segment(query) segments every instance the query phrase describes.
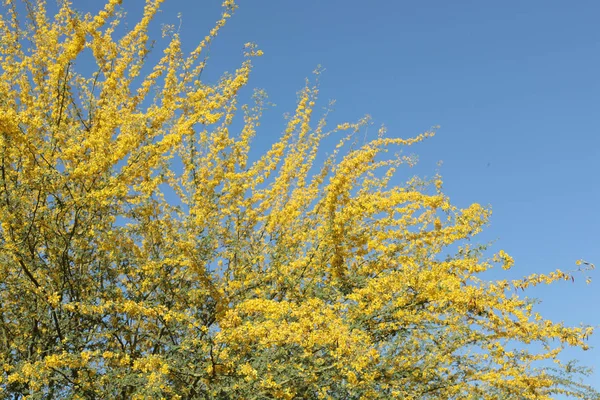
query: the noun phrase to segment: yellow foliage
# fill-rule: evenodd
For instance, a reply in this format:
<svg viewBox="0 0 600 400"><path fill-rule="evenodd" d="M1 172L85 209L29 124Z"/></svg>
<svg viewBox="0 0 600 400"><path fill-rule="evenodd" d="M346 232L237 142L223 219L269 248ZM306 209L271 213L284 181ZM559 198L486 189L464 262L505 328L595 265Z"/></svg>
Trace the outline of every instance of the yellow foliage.
<svg viewBox="0 0 600 400"><path fill-rule="evenodd" d="M496 265L509 270L515 261L502 250L487 260L477 248L467 244L487 223L491 212L477 203L460 210L451 204L437 175L429 184L413 179L400 186L389 185L397 169L414 161L408 157L384 157L388 149L408 147L434 135L430 131L409 139L387 137L383 127L376 139L359 145L355 136L371 122L368 117L327 130L327 116L314 117L319 88L306 84L280 138L258 160L251 162L252 146L267 102L265 92L256 91L253 105L239 105L238 92L248 84L254 58L263 52L248 42L241 67L210 85L201 80L206 49L237 8L232 0L224 1L222 17L189 55L183 53L179 35L172 33L160 59L149 71L142 68L150 51L148 28L163 1L146 0L142 19L118 39L121 0L111 0L95 15L78 13L68 1L60 1L57 13L50 17L43 1L30 3L26 17L17 16L17 0L5 0L0 19L0 333L0 393L17 398L307 398L338 399L505 398L548 399L561 392L584 398L585 393L560 377L571 370L560 363L558 375L539 362L558 359L566 345L585 349L590 327L568 327L541 317L516 290L573 278L563 271L528 276L521 280L485 281L478 275ZM86 75L76 71L75 62L86 52L93 55L95 72ZM340 142L322 164L318 162L323 140L337 134ZM244 126L234 130L233 117L241 111ZM461 246L451 258L442 255L455 245Z"/></svg>

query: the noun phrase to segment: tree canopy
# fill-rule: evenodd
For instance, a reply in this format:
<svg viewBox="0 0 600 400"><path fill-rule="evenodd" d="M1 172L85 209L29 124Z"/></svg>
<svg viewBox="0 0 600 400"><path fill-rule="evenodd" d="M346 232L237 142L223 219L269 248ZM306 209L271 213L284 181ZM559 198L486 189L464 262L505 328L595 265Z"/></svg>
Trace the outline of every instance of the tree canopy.
<svg viewBox="0 0 600 400"><path fill-rule="evenodd" d="M277 141L262 155L251 145L260 131L260 117L268 102L265 92L257 90L250 104L240 104L239 90L248 85L253 58L262 54L254 44L247 44L243 63L232 73L224 73L216 84L202 81L206 50L237 7L232 0L224 1L222 17L191 53L184 53L178 32L167 32L169 42L157 63L147 64L152 45L148 31L162 0L146 0L142 18L130 28L124 28L121 0L109 0L96 15L80 13L67 1L59 1L56 13L49 13L44 2L5 0L0 20L0 392L5 399L133 399L152 398L197 399L390 399L548 399L560 393L588 399L598 394L576 379L582 369L558 359L567 345L585 349L590 326L571 327L548 320L535 311L535 303L521 293L528 287L573 279L572 272L555 271L514 280L489 280L480 275L491 268L511 268L514 260L502 249L491 255L473 239L487 223L491 210L476 203L461 210L443 193L441 177L411 179L398 186L396 171L414 162L411 157L389 154L433 136L429 131L411 138L389 137L383 128L375 139L363 142L360 132L370 122L368 118L331 127L315 111L319 88L310 82L299 92L297 105ZM322 157L323 140L338 135L340 144ZM88 57L92 64L78 69L74 61Z"/></svg>

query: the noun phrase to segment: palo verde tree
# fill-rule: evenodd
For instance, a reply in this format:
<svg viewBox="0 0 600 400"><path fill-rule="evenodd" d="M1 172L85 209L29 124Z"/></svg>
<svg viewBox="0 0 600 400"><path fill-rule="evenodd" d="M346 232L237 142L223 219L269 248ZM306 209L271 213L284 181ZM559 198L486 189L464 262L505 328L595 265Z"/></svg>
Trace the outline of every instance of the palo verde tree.
<svg viewBox="0 0 600 400"><path fill-rule="evenodd" d="M313 116L318 88L310 84L300 91L297 107L276 143L254 161L249 156L267 98L258 90L251 105L239 105L238 91L248 83L253 58L262 53L249 43L241 66L211 85L201 80L206 50L236 8L233 0L225 0L222 17L193 51L184 55L178 34L173 32L160 60L146 66L151 45L147 30L162 0L146 0L142 18L123 34L121 0L109 0L97 15L78 13L67 0L60 0L55 15L50 15L43 1L4 0L0 22L0 397L11 399L136 399L151 398L196 399L391 399L547 399L562 393L588 399L596 393L576 380L577 368L558 360L566 345L585 349L591 327L570 327L548 320L534 311L534 304L514 291L573 277L559 270L514 281L482 279L481 273L495 266L509 269L514 262L503 250L492 256L469 242L484 226L491 212L477 203L460 210L443 193L439 176L428 181L412 179L400 187L389 184L397 169L412 159L384 156L388 149L409 146L433 135L429 132L407 139L388 137L383 130L369 143L354 139L369 119L328 128L325 117ZM322 140L339 134L339 146L321 163L317 153ZM75 60L91 59L87 75L76 69ZM232 122L235 114L244 122L239 129Z"/></svg>

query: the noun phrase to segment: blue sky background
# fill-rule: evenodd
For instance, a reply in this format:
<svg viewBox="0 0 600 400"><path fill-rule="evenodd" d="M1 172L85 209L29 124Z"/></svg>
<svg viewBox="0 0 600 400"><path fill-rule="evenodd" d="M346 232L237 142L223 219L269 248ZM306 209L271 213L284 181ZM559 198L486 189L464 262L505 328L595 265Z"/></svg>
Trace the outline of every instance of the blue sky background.
<svg viewBox="0 0 600 400"><path fill-rule="evenodd" d="M240 0L240 7L210 49L210 61L203 78L215 79L225 70L233 71L241 63L243 43L255 41L266 54L256 61L249 87L265 88L276 107L267 113L255 142L257 150L266 149L279 135L284 126L283 114L294 110L296 94L319 63L326 69L320 80L322 106L330 99L337 99L333 122L352 121L370 113L377 125L386 124L390 136L410 137L440 124L437 136L410 150L419 155L420 165L407 174L433 175L441 159L446 192L460 208L476 202L493 207L492 223L480 237L482 243L495 239L494 250L504 249L517 261L513 270L494 273L493 277L510 279L534 273L574 269L576 260L582 258L600 266L600 178L600 132L597 119L600 108L600 32L600 3L596 0L560 1L550 0L506 1L444 0L403 1L313 0ZM600 273L578 275L575 283L565 282L527 292L543 301L538 310L551 319L573 325L584 323L600 326ZM160 22L178 25L177 12L182 12L181 34L185 48L192 49L206 34L221 13L219 0L166 0L154 35L160 35ZM569 351L565 355L600 370L600 331L589 342L595 348L587 352ZM134 16L144 3L140 0L125 0L125 6ZM600 371L586 381L600 387ZM584 284L587 275L597 279L590 285Z"/></svg>
<svg viewBox="0 0 600 400"><path fill-rule="evenodd" d="M600 265L600 177L600 132L598 119L600 107L600 29L600 2L594 0L562 1L545 0L509 1L426 0L417 2L397 1L318 0L289 1L257 0L241 2L238 10L211 48L207 79L239 65L243 43L254 40L266 54L256 62L250 86L265 88L278 107L268 112L255 144L264 148L279 135L283 127L282 113L293 111L296 93L319 63L326 69L321 78L321 100L337 99L335 120L354 120L371 113L376 124L386 124L390 136L412 136L440 124L438 135L413 149L421 161L415 171L431 177L441 159L446 191L456 205L467 207L472 201L493 207L491 225L481 236L481 241L495 240L494 250L504 249L516 259L514 271L496 273L499 278L514 278L525 274L573 269L579 257ZM597 271L579 276L575 283L565 282L528 292L544 301L537 309L552 319L576 325L582 322L600 326L600 277ZM176 23L177 12L182 12L181 36L189 49L202 38L220 13L219 1L166 0L159 21ZM600 332L589 340L594 349L586 352L569 351L566 356L580 359L582 363L600 369ZM600 385L600 370L586 381ZM589 285L584 284L587 274L597 279Z"/></svg>

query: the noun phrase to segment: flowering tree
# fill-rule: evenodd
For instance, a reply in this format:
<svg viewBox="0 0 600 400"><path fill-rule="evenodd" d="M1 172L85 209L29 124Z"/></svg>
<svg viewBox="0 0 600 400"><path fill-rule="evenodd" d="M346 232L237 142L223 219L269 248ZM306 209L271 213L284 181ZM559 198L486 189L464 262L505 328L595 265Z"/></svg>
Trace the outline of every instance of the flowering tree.
<svg viewBox="0 0 600 400"><path fill-rule="evenodd" d="M61 0L55 15L49 16L43 1L19 3L5 0L0 23L0 394L6 399L264 398L387 399L511 398L544 399L561 393L587 399L596 393L574 379L578 369L557 360L566 345L585 349L590 327L568 327L548 320L534 311L532 303L514 291L573 277L561 271L514 280L487 281L478 276L495 265L508 269L514 262L503 250L486 259L482 248L466 243L485 226L490 211L476 203L465 209L454 207L443 193L439 176L427 181L412 179L402 186L388 185L398 167L411 162L410 158L383 156L388 149L412 145L433 134L428 132L410 139L388 138L383 130L376 139L360 145L354 136L369 120L327 128L326 119L312 116L319 88L306 84L279 140L253 163L248 158L267 97L258 90L251 105L238 105L238 91L248 83L252 58L262 54L253 44L246 45L246 59L236 71L209 85L199 78L205 64L203 53L236 8L233 0L225 0L222 17L192 53L184 55L176 32L156 65L143 68L150 49L148 28L162 0L147 0L141 21L122 35L116 35L121 17L119 0L110 0L97 15L83 15ZM340 133L340 144L322 164L316 161L321 140ZM85 75L75 69L75 59L86 53L94 57L93 73ZM243 114L243 128L233 130L232 119L237 112ZM440 256L451 248L453 256Z"/></svg>

